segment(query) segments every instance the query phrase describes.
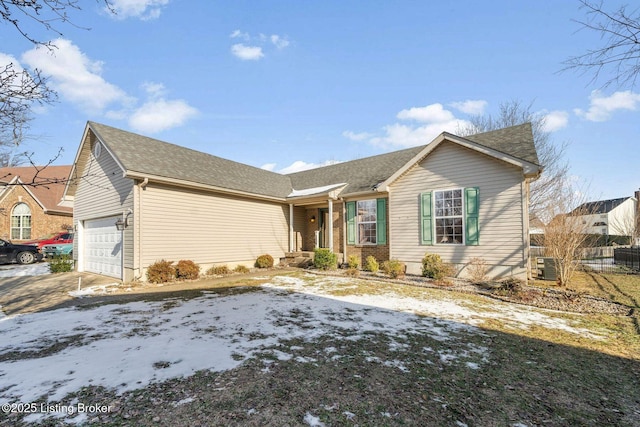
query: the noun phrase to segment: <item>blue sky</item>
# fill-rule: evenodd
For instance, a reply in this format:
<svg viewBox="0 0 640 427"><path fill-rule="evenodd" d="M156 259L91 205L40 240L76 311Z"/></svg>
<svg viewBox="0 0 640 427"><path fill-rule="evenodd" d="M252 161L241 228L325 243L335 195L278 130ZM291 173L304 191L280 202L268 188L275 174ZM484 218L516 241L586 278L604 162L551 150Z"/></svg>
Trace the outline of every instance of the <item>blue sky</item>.
<svg viewBox="0 0 640 427"><path fill-rule="evenodd" d="M56 41L54 54L35 48L4 23L0 28L0 62L12 61L25 68L41 68L59 94L59 102L36 111L31 133L39 136L24 145L38 163L46 163L61 147L65 150L55 164L72 164L87 119L277 172L286 172L337 161L345 161L430 142L441 131L455 132L472 114L496 114L501 103L517 99L545 116L554 141L570 143L567 152L573 178L588 190L590 200L629 196L640 187L637 147L640 134L640 88L600 88L603 81L590 82L590 77L570 72L559 73L565 60L600 45L599 35L582 30L575 21L586 17L577 0L468 1L446 2L404 1L259 1L116 0L117 18L105 12L95 2L83 2L84 9L70 14L77 27L59 23L60 35L30 27L33 35ZM617 2L607 2L606 8L617 9Z"/></svg>

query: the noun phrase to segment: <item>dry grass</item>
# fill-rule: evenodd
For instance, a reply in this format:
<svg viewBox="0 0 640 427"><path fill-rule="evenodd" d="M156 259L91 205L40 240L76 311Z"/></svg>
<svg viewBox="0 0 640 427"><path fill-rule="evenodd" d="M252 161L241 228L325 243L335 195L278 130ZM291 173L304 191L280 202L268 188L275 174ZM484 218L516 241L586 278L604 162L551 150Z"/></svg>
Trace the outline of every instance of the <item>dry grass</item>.
<svg viewBox="0 0 640 427"><path fill-rule="evenodd" d="M326 425L365 425L388 426L415 425L466 425L625 426L640 426L640 331L634 330L633 317L544 312L550 316L569 321L576 327L588 329L599 336L580 335L538 325L520 330L497 318L482 321L478 330L460 328L454 340L443 341L430 334L410 334L391 336L384 333L369 333L357 340L348 338L358 331L344 331L312 340L283 340L235 369L222 372L200 371L189 377L171 380L119 395L99 387L88 387L65 399L113 404L113 413L91 417L86 425L187 426L201 425L256 426L305 425L305 417L311 415ZM482 312L511 306L479 295L379 281L348 278L319 280L302 273L293 274L333 295L385 295L451 302ZM582 275L574 290L612 299L636 307L638 298L637 278ZM252 280L244 279L211 282L210 290L223 294L259 291L256 286L270 279ZM281 319L293 327L306 313L297 310L296 316ZM19 419L0 419L0 426L26 425ZM293 354L289 360L280 360L273 355L283 351ZM513 305L514 310L528 310L524 306ZM443 357L450 354L458 355L453 360Z"/></svg>

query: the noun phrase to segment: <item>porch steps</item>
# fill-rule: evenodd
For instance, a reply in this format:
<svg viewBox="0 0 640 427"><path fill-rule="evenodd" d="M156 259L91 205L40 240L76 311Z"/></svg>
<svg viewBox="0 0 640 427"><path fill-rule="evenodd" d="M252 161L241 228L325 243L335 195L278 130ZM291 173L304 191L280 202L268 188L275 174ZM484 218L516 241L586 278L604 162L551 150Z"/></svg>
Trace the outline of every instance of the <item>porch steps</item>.
<svg viewBox="0 0 640 427"><path fill-rule="evenodd" d="M314 252L299 251L297 252L291 252L285 253L285 257L280 258L280 264L287 266L293 266L303 268L310 267L313 263Z"/></svg>
<svg viewBox="0 0 640 427"><path fill-rule="evenodd" d="M280 258L280 264L286 266L292 266L296 267L305 268L309 267L313 265L314 252L310 251L299 251L295 252L289 252L285 253L285 257ZM337 253L338 260L338 264L341 264L343 261L343 253Z"/></svg>

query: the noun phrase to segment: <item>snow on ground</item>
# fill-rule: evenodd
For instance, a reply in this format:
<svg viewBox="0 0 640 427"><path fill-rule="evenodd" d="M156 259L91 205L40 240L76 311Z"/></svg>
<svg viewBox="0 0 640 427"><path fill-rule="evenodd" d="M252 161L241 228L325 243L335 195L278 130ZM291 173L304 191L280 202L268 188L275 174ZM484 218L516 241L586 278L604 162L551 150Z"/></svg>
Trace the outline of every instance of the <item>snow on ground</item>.
<svg viewBox="0 0 640 427"><path fill-rule="evenodd" d="M476 303L472 305L462 303L458 300L444 298L430 299L419 299L398 295L392 291L375 295L359 295L355 294L343 296L330 295L337 286L342 290L356 288L353 279L324 277L313 280L316 276L309 274L305 277L311 280L305 281L293 277L281 278L279 286L283 284L286 288L296 292L309 293L356 304L378 307L396 311L407 312L460 322L466 325L479 326L488 319L496 319L515 329L525 329L533 325L546 327L593 338L598 338L591 331L573 326L570 320L552 315L553 311L533 307L510 304L491 303L483 304ZM272 286L270 283L262 286ZM446 339L446 329L443 333Z"/></svg>
<svg viewBox="0 0 640 427"><path fill-rule="evenodd" d="M34 276L50 274L49 264L46 262L39 262L41 263L27 264L23 265L19 264L9 264L0 266L0 277Z"/></svg>
<svg viewBox="0 0 640 427"><path fill-rule="evenodd" d="M281 340L302 339L311 342L322 336L330 335L337 339L361 340L370 332L382 332L389 336L394 354L406 351L401 339L411 334L425 335L441 341L454 341L446 354L441 352L434 356L446 363L457 363L470 369L480 369L488 359L490 349L465 342L463 333L482 333L470 319L487 314L473 311L454 302L440 299L432 301L389 295L383 297L350 295L341 297L327 295L318 279L275 276L257 292L223 296L211 292L190 300L170 299L159 301L104 305L88 309L69 308L0 318L0 356L25 352L25 358L0 362L0 402L33 402L43 395L51 402L61 402L66 395L88 385L103 386L121 392L144 387L150 383L190 375L199 370L223 371L237 367L244 359L268 352L278 360L295 359L304 364L314 361L294 354L300 348L280 345ZM372 357L371 363L382 363L396 369L400 376L407 368L399 358L387 361ZM339 348L329 347L324 350L340 359ZM348 285L351 280L335 279L335 286ZM537 312L538 316L529 320L538 321L545 316ZM310 414L307 424L316 423L315 418ZM554 322L549 320L545 326L553 328ZM28 421L39 419L35 414ZM425 358L431 349L425 349Z"/></svg>

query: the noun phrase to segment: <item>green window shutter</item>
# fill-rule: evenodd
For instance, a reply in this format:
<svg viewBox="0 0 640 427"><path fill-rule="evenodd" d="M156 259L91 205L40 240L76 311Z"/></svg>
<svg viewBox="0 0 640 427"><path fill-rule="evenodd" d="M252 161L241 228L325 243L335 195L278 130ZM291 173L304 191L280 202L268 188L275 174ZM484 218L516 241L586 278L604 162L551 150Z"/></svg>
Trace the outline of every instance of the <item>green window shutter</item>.
<svg viewBox="0 0 640 427"><path fill-rule="evenodd" d="M386 234L387 229L386 206L386 199L382 198L377 199L376 222L376 241L378 245L383 245L387 243Z"/></svg>
<svg viewBox="0 0 640 427"><path fill-rule="evenodd" d="M470 188L465 188L466 223L466 245L479 245L479 188L475 187Z"/></svg>
<svg viewBox="0 0 640 427"><path fill-rule="evenodd" d="M356 241L356 202L346 202L347 236L347 245L355 245Z"/></svg>
<svg viewBox="0 0 640 427"><path fill-rule="evenodd" d="M433 245L432 224L432 192L420 193L420 212L421 220L420 224L421 230L421 235L420 237L422 245Z"/></svg>

